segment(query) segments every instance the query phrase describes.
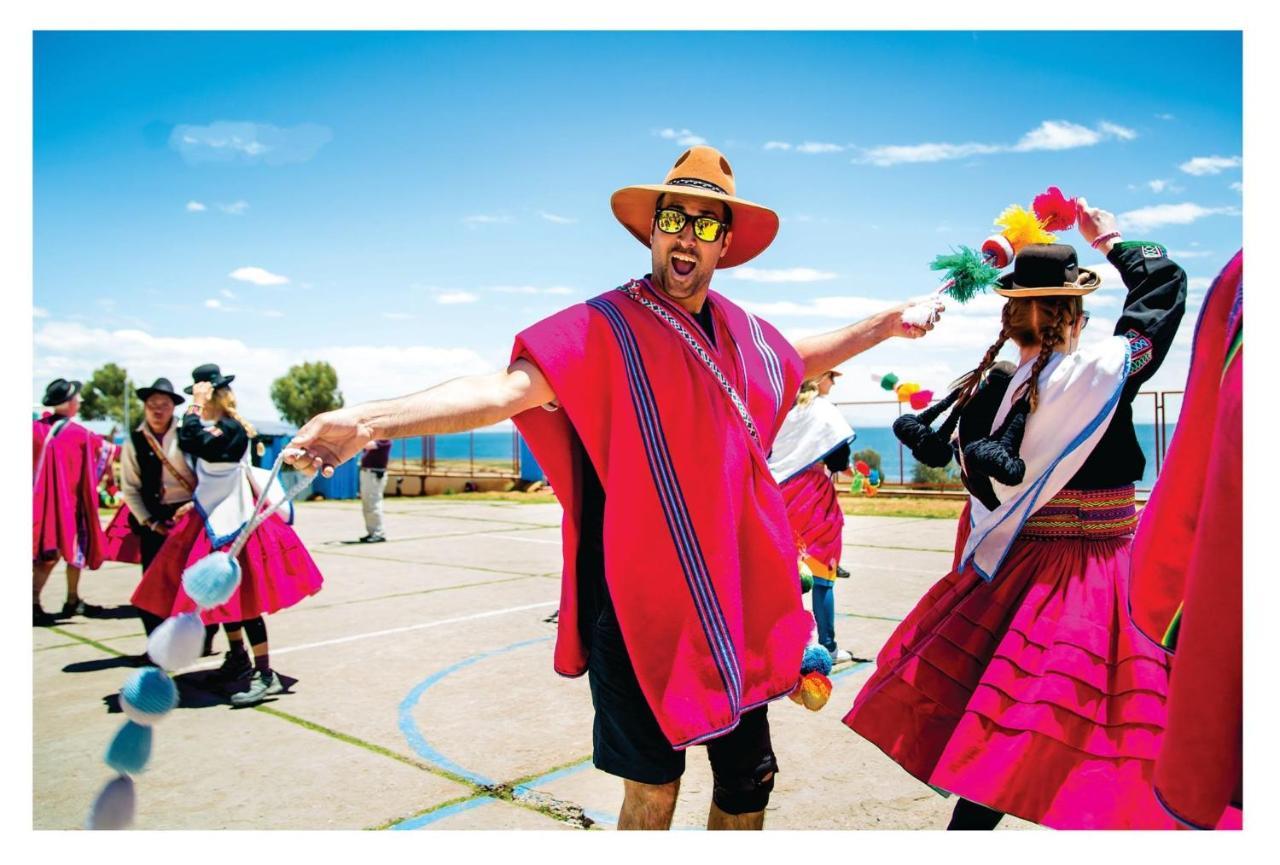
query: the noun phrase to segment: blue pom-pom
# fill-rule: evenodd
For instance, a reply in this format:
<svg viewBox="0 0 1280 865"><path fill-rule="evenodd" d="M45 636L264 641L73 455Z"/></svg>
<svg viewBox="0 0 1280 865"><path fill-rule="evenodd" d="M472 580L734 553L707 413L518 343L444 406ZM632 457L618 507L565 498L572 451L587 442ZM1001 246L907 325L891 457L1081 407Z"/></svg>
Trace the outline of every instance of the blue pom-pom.
<svg viewBox="0 0 1280 865"><path fill-rule="evenodd" d="M105 756L105 762L113 769L122 774L138 774L144 770L149 760L152 746L152 729L128 720L120 729L110 743Z"/></svg>
<svg viewBox="0 0 1280 865"><path fill-rule="evenodd" d="M239 585L241 573L239 563L225 553L218 551L210 554L186 569L182 576L183 587L189 597L204 609L211 609L224 603L232 597Z"/></svg>
<svg viewBox="0 0 1280 865"><path fill-rule="evenodd" d="M166 715L177 705L178 695L175 683L161 670L155 667L144 667L133 674L121 689L121 707L127 716L137 723L148 726L158 721Z"/></svg>
<svg viewBox="0 0 1280 865"><path fill-rule="evenodd" d="M94 830L118 830L127 828L133 823L135 808L135 794L132 779L122 775L108 782L93 804L87 828Z"/></svg>
<svg viewBox="0 0 1280 865"><path fill-rule="evenodd" d="M812 672L819 672L825 675L829 675L833 664L831 655L825 647L819 644L815 644L807 647L804 652L801 664L801 674L806 675Z"/></svg>

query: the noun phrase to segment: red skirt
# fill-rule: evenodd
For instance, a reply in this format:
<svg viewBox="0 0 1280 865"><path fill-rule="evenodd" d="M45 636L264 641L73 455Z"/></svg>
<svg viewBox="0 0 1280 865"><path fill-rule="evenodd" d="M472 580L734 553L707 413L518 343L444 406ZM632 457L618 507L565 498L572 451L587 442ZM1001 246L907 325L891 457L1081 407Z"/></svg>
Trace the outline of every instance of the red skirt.
<svg viewBox="0 0 1280 865"><path fill-rule="evenodd" d="M111 522L104 531L106 542L104 546L104 560L137 564L141 564L141 548L139 536L133 531L129 518L131 513L127 504L121 504Z"/></svg>
<svg viewBox="0 0 1280 865"><path fill-rule="evenodd" d="M237 558L241 568L241 583L236 593L222 606L200 612L204 623L237 622L276 612L294 605L321 590L323 577L305 547L290 526L279 515L273 515L252 534ZM181 577L185 569L214 551L202 520L197 511L191 510L174 526L156 558L146 571L132 598L135 607L165 618L199 609L182 588Z"/></svg>
<svg viewBox="0 0 1280 865"><path fill-rule="evenodd" d="M1133 626L1126 612L1133 523L1132 487L1119 490L1085 492L1065 490L1029 520L992 583L984 582L971 567L948 574L924 596L880 651L876 670L843 720L919 780L1004 813L1054 828L1174 828L1151 788L1166 716L1168 661ZM961 518L955 549L957 562L969 532L968 508Z"/></svg>

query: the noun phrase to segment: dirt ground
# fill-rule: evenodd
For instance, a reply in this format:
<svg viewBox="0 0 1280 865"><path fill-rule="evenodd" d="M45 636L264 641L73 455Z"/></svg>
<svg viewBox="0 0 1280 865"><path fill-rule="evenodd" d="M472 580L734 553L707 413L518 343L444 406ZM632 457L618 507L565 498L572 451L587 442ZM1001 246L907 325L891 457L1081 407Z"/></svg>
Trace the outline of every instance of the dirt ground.
<svg viewBox="0 0 1280 865"><path fill-rule="evenodd" d="M287 692L255 708L236 710L204 677L222 659L210 658L178 676L182 705L156 727L151 765L137 779L137 829L611 829L616 821L623 785L590 765L592 709L586 681L560 678L551 668L554 626L544 620L558 607L560 556L558 505L433 498L387 499L387 544L352 544L364 531L358 501L300 505L296 526L326 577L322 593L268 619L273 667L291 684ZM129 672L125 657L145 650L143 631L125 606L140 574L137 566L111 563L83 577L81 594L105 612L33 630L34 698L34 826L38 829L80 828L98 791L113 774L101 757L123 718L115 695ZM765 824L774 829L937 829L945 826L952 805L839 723L872 666L868 661L837 670L830 705L814 714L785 699L772 705L770 719L780 770ZM847 521L845 563L854 576L836 586L838 642L857 656L871 659L897 622L950 564L953 520L851 515ZM704 827L712 780L703 748L691 749L675 817L676 828ZM44 591L46 610L60 605L64 580L59 568ZM1029 828L1029 824L1007 817L1000 829Z"/></svg>

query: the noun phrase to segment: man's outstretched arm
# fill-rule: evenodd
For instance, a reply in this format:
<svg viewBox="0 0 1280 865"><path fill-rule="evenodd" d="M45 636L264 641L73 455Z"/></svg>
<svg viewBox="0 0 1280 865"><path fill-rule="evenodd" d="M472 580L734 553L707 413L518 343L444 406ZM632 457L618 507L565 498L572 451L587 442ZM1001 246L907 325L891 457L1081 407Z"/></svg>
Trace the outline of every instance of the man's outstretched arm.
<svg viewBox="0 0 1280 865"><path fill-rule="evenodd" d="M800 339L793 344L805 364L804 378L814 378L891 337L919 338L933 328L937 315L923 326L903 322L903 313L913 304L904 303L837 330ZM942 304L930 298L922 302L934 304L939 315L943 309Z"/></svg>
<svg viewBox="0 0 1280 865"><path fill-rule="evenodd" d="M369 441L379 438L389 439L467 431L502 421L531 408L553 401L555 397L549 383L534 364L520 357L503 372L457 378L413 394L393 399L373 401L324 413L308 421L293 438L288 447L302 452L285 460L299 469L320 471L333 468L360 453Z"/></svg>

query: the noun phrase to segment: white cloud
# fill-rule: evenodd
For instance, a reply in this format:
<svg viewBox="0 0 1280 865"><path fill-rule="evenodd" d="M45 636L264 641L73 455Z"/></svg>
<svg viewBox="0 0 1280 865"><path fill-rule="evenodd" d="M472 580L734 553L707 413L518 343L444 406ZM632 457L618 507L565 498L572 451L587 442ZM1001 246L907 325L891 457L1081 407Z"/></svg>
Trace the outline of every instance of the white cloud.
<svg viewBox="0 0 1280 865"><path fill-rule="evenodd" d="M574 289L566 286L553 286L545 288L529 285L500 285L492 287L488 290L500 293L527 295L568 295L576 293Z"/></svg>
<svg viewBox="0 0 1280 865"><path fill-rule="evenodd" d="M1242 182L1237 181L1230 184L1230 188L1235 191L1242 193L1243 191L1243 186Z"/></svg>
<svg viewBox="0 0 1280 865"><path fill-rule="evenodd" d="M1138 136L1133 130L1103 120L1096 129L1062 120L1047 120L1025 134L1013 145L975 142L961 143L938 142L912 145L891 145L867 149L854 161L884 167L905 163L927 163L967 158L973 156L1009 152L1054 151L1093 146L1107 139L1132 140Z"/></svg>
<svg viewBox="0 0 1280 865"><path fill-rule="evenodd" d="M173 128L168 143L189 163L220 162L278 165L309 161L332 137L331 129L311 122L291 127L278 127L271 124L241 121L217 121L208 125L179 124Z"/></svg>
<svg viewBox="0 0 1280 865"><path fill-rule="evenodd" d="M796 147L796 152L807 154L818 154L838 152L843 152L845 148L837 144L825 142L812 142L806 141Z"/></svg>
<svg viewBox="0 0 1280 865"><path fill-rule="evenodd" d="M573 224L579 221L575 218L566 217L544 211L539 211L539 216L545 220L557 224Z"/></svg>
<svg viewBox="0 0 1280 865"><path fill-rule="evenodd" d="M1239 208L1227 207L1206 207L1190 202L1186 203L1155 205L1124 212L1118 215L1119 222L1123 228L1140 232L1167 225L1186 225L1210 215L1239 215Z"/></svg>
<svg viewBox="0 0 1280 865"><path fill-rule="evenodd" d="M680 129L668 128L664 128L655 133L661 138L668 140L673 140L679 145L688 147L707 143L707 139L694 133L690 130L686 128Z"/></svg>
<svg viewBox="0 0 1280 865"><path fill-rule="evenodd" d="M221 302L217 299L211 298L204 301L204 307L211 309L219 309L223 308Z"/></svg>
<svg viewBox="0 0 1280 865"><path fill-rule="evenodd" d="M452 305L473 303L479 300L479 296L473 293L465 291L450 291L441 293L436 296L437 303L444 305Z"/></svg>
<svg viewBox="0 0 1280 865"><path fill-rule="evenodd" d="M270 272L260 267L252 266L245 266L233 270L228 276L233 279L250 283L261 286L281 285L289 283L288 277Z"/></svg>
<svg viewBox="0 0 1280 865"><path fill-rule="evenodd" d="M508 215L503 214L499 215L491 214L476 214L463 217L462 222L468 226L473 228L480 225L491 224L501 224L510 223L514 220Z"/></svg>
<svg viewBox="0 0 1280 865"><path fill-rule="evenodd" d="M1162 179L1155 179L1147 182L1147 186L1151 189L1152 192L1159 193L1169 186L1169 181Z"/></svg>
<svg viewBox="0 0 1280 865"><path fill-rule="evenodd" d="M224 288L220 290L220 294L224 297L230 299L236 299L236 294L229 289Z"/></svg>
<svg viewBox="0 0 1280 865"><path fill-rule="evenodd" d="M781 150L785 151L789 150L793 147L790 143L783 141L769 141L764 144L764 150Z"/></svg>
<svg viewBox="0 0 1280 865"><path fill-rule="evenodd" d="M860 320L870 315L893 305L891 301L881 299L857 296L829 296L815 298L809 301L787 301L765 302L742 300L739 304L751 312L768 319L779 317L833 318L832 326L821 330L831 329L842 324Z"/></svg>
<svg viewBox="0 0 1280 865"><path fill-rule="evenodd" d="M730 271L729 275L735 279L763 283L806 283L830 280L837 278L838 274L806 267L800 267L781 269L767 269L741 266Z"/></svg>
<svg viewBox="0 0 1280 865"><path fill-rule="evenodd" d="M249 202L242 200L238 200L231 203L219 203L217 206L222 212L231 215L242 215L249 207Z"/></svg>
<svg viewBox="0 0 1280 865"><path fill-rule="evenodd" d="M395 321L410 320L416 318L415 314L402 312L384 312L382 314L384 318Z"/></svg>
<svg viewBox="0 0 1280 865"><path fill-rule="evenodd" d="M1216 175L1228 169L1242 166L1242 157L1238 155L1230 157L1215 156L1201 157L1195 157L1179 166L1181 171L1195 176Z"/></svg>
<svg viewBox="0 0 1280 865"><path fill-rule="evenodd" d="M1176 260L1188 258L1198 258L1209 257L1215 254L1211 251L1197 250L1171 250L1167 251L1170 258Z"/></svg>
<svg viewBox="0 0 1280 865"><path fill-rule="evenodd" d="M33 318L45 318L49 317L49 312L44 308L38 306L34 306L32 312Z"/></svg>
<svg viewBox="0 0 1280 865"><path fill-rule="evenodd" d="M193 200L189 200L185 206L186 212L202 212L208 209L206 205L201 202Z"/></svg>
<svg viewBox="0 0 1280 865"><path fill-rule="evenodd" d="M90 371L111 360L125 367L134 381L149 381L164 375L181 388L190 370L204 362L218 362L225 373L237 375L233 387L243 413L253 421L278 418L269 395L271 382L301 360L326 360L338 371L340 387L348 404L408 394L462 375L491 371L495 363L472 349L409 345L346 346L318 345L302 354L294 348L248 345L238 339L206 336L199 332L156 335L142 329L113 330L66 321L48 321L34 333L33 394L42 394L46 383L56 377L84 379Z"/></svg>

